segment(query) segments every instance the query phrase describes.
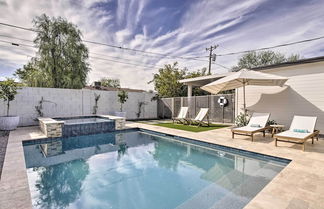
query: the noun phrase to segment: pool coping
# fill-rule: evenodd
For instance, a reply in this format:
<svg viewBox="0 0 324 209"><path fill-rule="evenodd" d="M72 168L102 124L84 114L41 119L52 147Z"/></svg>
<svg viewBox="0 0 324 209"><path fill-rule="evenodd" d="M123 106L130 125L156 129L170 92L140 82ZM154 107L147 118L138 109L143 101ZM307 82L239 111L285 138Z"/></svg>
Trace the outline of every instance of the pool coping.
<svg viewBox="0 0 324 209"><path fill-rule="evenodd" d="M214 137L212 133L217 133L225 135L230 133L229 128L225 128L208 131L204 134L200 132L194 134L179 130L171 130L168 128L154 126L146 124L132 123L127 125L130 128L140 128L152 131L176 136L198 141L206 142L223 146L257 153L292 160L255 198L253 198L245 208L293 208L292 206L298 203L302 204L309 203L305 208L309 208L310 200L300 199L295 190L302 189L303 193L309 195L304 198L315 201L311 208L324 208L322 201L316 199L320 199L320 195L324 196L324 161L323 154L312 156L311 157L322 157L322 160L315 163L313 158L308 159L304 157L300 157L300 152L291 152L283 153L284 150L279 148L280 152L271 152L271 150L259 150L252 146L240 146L245 143L231 144L221 141L209 140ZM0 209L23 208L32 208L32 205L27 175L22 142L37 139L48 138L35 127L24 127L11 132L9 136L7 148L0 185ZM308 179L311 174L311 181L305 181L310 184L312 188L307 188L307 185L291 185L292 180L299 180L292 174L297 173L304 181ZM314 188L314 178L316 184L320 186L320 190ZM320 168L317 172L312 173L314 167ZM247 140L234 140L238 142ZM317 174L322 171L322 175ZM313 196L317 198L308 198Z"/></svg>

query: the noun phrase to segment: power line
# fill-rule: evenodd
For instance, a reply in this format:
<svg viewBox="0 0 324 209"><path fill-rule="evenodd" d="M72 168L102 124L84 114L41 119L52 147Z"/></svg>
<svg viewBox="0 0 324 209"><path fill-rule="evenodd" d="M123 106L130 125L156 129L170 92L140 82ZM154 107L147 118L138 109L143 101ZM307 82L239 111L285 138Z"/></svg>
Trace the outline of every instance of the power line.
<svg viewBox="0 0 324 209"><path fill-rule="evenodd" d="M131 62L133 63L128 63L126 64L139 65L151 67L162 67L164 66L160 66L152 64L148 64L136 62ZM126 63L118 60L113 60L100 57L88 56L91 58L99 59L103 60L120 62L120 63L124 64ZM129 59L125 59L111 56L106 56L109 57L117 59L120 59L128 61L130 61Z"/></svg>
<svg viewBox="0 0 324 209"><path fill-rule="evenodd" d="M22 41L30 42L33 43L33 41L26 39L24 39L16 37L9 35L11 36L8 35L0 34L0 37L6 37L4 38L14 39Z"/></svg>
<svg viewBox="0 0 324 209"><path fill-rule="evenodd" d="M276 48L283 47L291 45L299 44L313 41L323 39L324 37L324 36L319 36L321 37L317 37L309 39L308 39L292 42L287 43L283 44L281 44L273 46L260 48L256 49L241 51L228 53L222 54L217 54L217 56L227 56L239 54L252 52L257 51L266 50Z"/></svg>
<svg viewBox="0 0 324 209"><path fill-rule="evenodd" d="M173 59L176 58L190 60L201 61L206 62L206 60L201 60L197 58L204 58L207 56L195 57L189 57L175 56L171 55L148 51L129 48L105 43L97 42L98 41L83 40L84 42L92 44L101 45L113 48L130 51L138 52L148 54L152 54L157 55L164 58L168 57ZM321 37L316 37L314 38L301 40L299 41L282 44L277 45L273 46L260 48L256 49L242 51L226 53L222 54L217 54L217 56L228 56L245 53L264 50L277 48L282 47L309 42L319 40L324 38L324 36L319 36ZM38 31L31 28L24 27L6 23L0 22L0 25L11 27L18 29L34 32ZM224 67L228 70L228 68L217 63L212 63L219 66Z"/></svg>
<svg viewBox="0 0 324 209"><path fill-rule="evenodd" d="M0 37L6 37L4 38L14 39L22 41L30 42L31 43L35 43L32 40L24 39L13 36L6 35L0 34ZM161 56L144 55L139 54L136 55L147 57L157 58L161 58ZM103 54L91 52L90 53L99 55L104 56L112 57L113 56L105 55L107 54ZM197 57L192 57L195 58L199 58ZM164 58L167 59L171 59L169 58ZM113 58L117 58L115 57L113 57ZM131 53L130 55L132 55Z"/></svg>
<svg viewBox="0 0 324 209"><path fill-rule="evenodd" d="M104 61L114 62L122 64L130 65L138 67L150 68L150 69L158 67L162 67L163 66L149 65L144 65L141 63L134 63L124 62L116 60L114 60L103 58L91 56L88 57L92 59L106 60ZM19 47L20 46L31 47L35 48L34 46L22 44L21 43L17 44L19 43L14 43L2 40L0 40L0 42L5 43L11 44L11 46L15 46ZM29 55L24 54L24 55L29 56ZM115 58L117 58L116 56Z"/></svg>
<svg viewBox="0 0 324 209"><path fill-rule="evenodd" d="M5 43L12 44L10 45L17 46L22 46L35 48L35 47L31 45L24 44L18 43L20 44L13 42L2 40L0 40L0 42Z"/></svg>
<svg viewBox="0 0 324 209"><path fill-rule="evenodd" d="M141 65L130 63L125 62L121 62L114 60L105 59L97 57L93 57L91 56L88 58L93 59L99 59L104 61L115 62L122 64L124 64L134 66L141 68L152 69L156 67L153 66L147 66ZM28 57L32 57L34 55L21 53L15 52L14 53L16 54L23 55ZM8 49L8 46L0 45L0 49L2 47L4 47Z"/></svg>
<svg viewBox="0 0 324 209"><path fill-rule="evenodd" d="M163 57L177 58L182 59L191 60L202 61L206 62L206 60L200 60L195 58L179 56L170 55L161 53L148 51L136 49L125 47L115 45L104 43L99 42L95 41L87 40L83 40L84 42L92 44L105 46L118 49L137 52L148 54L152 54L157 55ZM1 25L18 29L34 32L36 32L38 31L33 29L10 24L0 22L0 26Z"/></svg>
<svg viewBox="0 0 324 209"><path fill-rule="evenodd" d="M157 66L151 65L153 66L144 65L133 63L129 63L120 61L107 59L98 57L90 56L89 57L89 58L94 59L102 60L106 61L119 63L122 64L130 65L140 67L152 69L153 68L157 68Z"/></svg>
<svg viewBox="0 0 324 209"><path fill-rule="evenodd" d="M165 54L154 52L147 51L143 50L134 49L125 47L118 46L110 44L93 41L87 40L83 40L83 42L99 45L105 46L122 50L138 52L146 54L153 54L163 58L167 58L178 59L176 58L187 60L192 60L196 61L207 62L207 60L196 59L199 57L188 57L176 56ZM25 30L25 31L38 32L38 31L33 29L6 23L0 22L0 26L1 25L18 29ZM217 65L226 69L230 69L229 68L217 63L211 63ZM14 38L16 37L12 37L10 38ZM30 41L29 39L28 41Z"/></svg>
<svg viewBox="0 0 324 209"><path fill-rule="evenodd" d="M32 57L33 55L23 53L14 51L15 52L13 52L16 56L17 54L29 57ZM9 49L10 46L0 44L0 48L4 48Z"/></svg>

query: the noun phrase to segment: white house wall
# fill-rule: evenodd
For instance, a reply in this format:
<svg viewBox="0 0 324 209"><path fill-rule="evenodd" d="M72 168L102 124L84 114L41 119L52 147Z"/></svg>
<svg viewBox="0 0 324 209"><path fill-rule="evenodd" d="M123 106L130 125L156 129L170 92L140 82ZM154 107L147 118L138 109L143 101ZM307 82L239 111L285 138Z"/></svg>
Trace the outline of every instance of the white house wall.
<svg viewBox="0 0 324 209"><path fill-rule="evenodd" d="M287 86L282 88L280 87L246 86L246 97L247 109L251 112L271 112L271 118L281 124L285 124L288 129L294 114L295 115L316 116L319 118L318 119L316 128L324 134L324 62L298 65L287 67L283 67L266 70L262 70L261 72L274 74L276 75L288 77L289 79L286 83ZM242 87L235 92L239 93L236 96L237 101L236 110L236 115L240 112L242 112L243 102L243 98Z"/></svg>
<svg viewBox="0 0 324 209"><path fill-rule="evenodd" d="M43 108L44 116L48 117L69 116L74 116L91 115L93 111L93 107L95 103L95 94L99 94L101 96L98 102L98 107L97 114L112 114L120 109L120 104L118 103L117 96L118 92L114 91L104 91L83 89L81 90L69 89L39 88L25 87L19 91L15 100L11 102L10 109L10 115L20 115L20 126L25 126L37 124L35 120L37 117L35 106L37 106L42 97L46 100L43 104ZM142 108L140 117L141 119L148 118L157 118L157 102L150 99L155 95L153 93L143 92L128 92L129 98L123 106L123 110L127 112L127 119L138 119L137 115L139 108L139 102L145 102L145 104ZM6 115L6 107L4 102L0 100L0 115Z"/></svg>

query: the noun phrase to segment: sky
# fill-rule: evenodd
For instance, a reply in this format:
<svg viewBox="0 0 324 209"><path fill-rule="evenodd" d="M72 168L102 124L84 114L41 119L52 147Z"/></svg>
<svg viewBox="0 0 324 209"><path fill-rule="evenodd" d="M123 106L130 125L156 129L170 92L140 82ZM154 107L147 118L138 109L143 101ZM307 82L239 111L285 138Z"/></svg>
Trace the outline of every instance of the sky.
<svg viewBox="0 0 324 209"><path fill-rule="evenodd" d="M168 55L164 56L137 52L86 43L89 50L91 71L88 77L88 84L103 77L119 78L123 87L149 90L153 88L153 84L147 84L163 65L178 61L180 68L185 67L192 71L208 66L208 53L205 48L214 45L219 45L215 51L217 55L233 52L253 49L324 36L324 0L179 0L19 0L0 0L0 22L29 28L33 27L32 19L44 13L50 16L60 16L77 25L83 35L83 39L150 52ZM35 56L36 49L22 45L17 47L5 42L13 42L28 45L33 45L32 41L35 37L35 33L16 29L0 25L0 79L12 76L15 70L26 64L31 57ZM299 54L304 58L324 56L324 39L316 41L274 49L286 55ZM240 55L232 56L218 56L216 62L212 64L212 74L223 73L236 64ZM178 57L184 57L188 58L199 57L195 59L182 59Z"/></svg>

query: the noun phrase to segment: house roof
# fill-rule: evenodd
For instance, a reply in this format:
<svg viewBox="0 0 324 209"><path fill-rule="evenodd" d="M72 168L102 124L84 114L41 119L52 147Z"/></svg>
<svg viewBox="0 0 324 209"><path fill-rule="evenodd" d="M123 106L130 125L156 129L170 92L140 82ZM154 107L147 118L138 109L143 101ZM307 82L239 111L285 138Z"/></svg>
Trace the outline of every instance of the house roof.
<svg viewBox="0 0 324 209"><path fill-rule="evenodd" d="M197 77L195 78L183 79L178 82L185 84L185 85L202 86L217 80L226 76L230 75L233 72L227 72L229 73L217 74L212 75ZM264 70L282 67L294 66L295 65L306 64L310 63L323 62L324 60L324 56L319 56L321 57L316 57L312 58L302 59L295 61L291 62L287 62L276 64L259 67L249 69L252 70L259 71Z"/></svg>
<svg viewBox="0 0 324 209"><path fill-rule="evenodd" d="M324 56L319 56L321 57L316 57L304 59L300 59L295 61L289 62L285 62L271 65L263 66L259 67L251 68L251 70L264 70L273 68L286 67L295 65L306 64L311 63L320 62L324 61Z"/></svg>
<svg viewBox="0 0 324 209"><path fill-rule="evenodd" d="M224 77L231 74L233 72L227 72L229 73L217 74L210 75L198 77L185 79L179 80L179 82L184 84L187 85L189 84L195 86L200 86L205 85L209 83Z"/></svg>

